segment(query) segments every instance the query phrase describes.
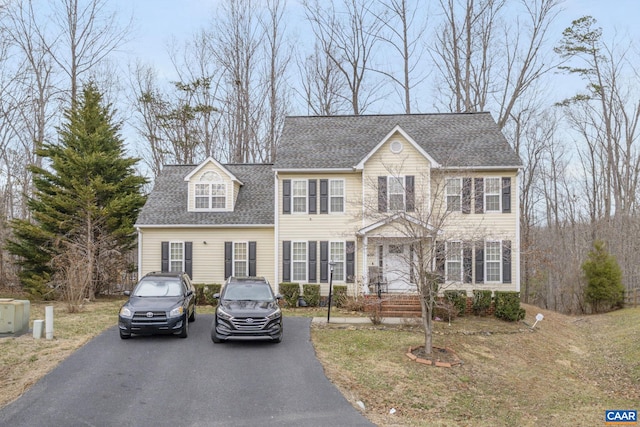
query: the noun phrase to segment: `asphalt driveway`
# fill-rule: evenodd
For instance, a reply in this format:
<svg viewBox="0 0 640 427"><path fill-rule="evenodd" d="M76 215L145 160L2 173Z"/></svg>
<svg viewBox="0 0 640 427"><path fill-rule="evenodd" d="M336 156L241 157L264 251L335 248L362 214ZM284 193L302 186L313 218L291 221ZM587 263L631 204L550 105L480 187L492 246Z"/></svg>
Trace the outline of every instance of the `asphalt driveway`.
<svg viewBox="0 0 640 427"><path fill-rule="evenodd" d="M170 336L136 337L129 340L121 340L115 327L104 332L68 358L16 401L0 410L0 425L17 427L62 426L261 426L267 425L290 426L372 426L341 394L325 376L310 341L310 318L285 317L283 342L279 344L263 343L237 343L213 344L209 338L212 315L200 315L190 326L189 337L185 339Z"/></svg>

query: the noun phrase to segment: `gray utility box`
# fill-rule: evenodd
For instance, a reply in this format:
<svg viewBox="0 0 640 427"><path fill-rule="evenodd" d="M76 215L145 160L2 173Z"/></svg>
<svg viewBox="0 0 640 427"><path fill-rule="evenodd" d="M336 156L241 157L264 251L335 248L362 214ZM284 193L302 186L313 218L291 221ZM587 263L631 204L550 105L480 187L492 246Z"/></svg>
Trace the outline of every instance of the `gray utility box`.
<svg viewBox="0 0 640 427"><path fill-rule="evenodd" d="M14 334L27 332L29 328L30 310L30 301L26 300L0 299L0 332L5 334L10 333Z"/></svg>

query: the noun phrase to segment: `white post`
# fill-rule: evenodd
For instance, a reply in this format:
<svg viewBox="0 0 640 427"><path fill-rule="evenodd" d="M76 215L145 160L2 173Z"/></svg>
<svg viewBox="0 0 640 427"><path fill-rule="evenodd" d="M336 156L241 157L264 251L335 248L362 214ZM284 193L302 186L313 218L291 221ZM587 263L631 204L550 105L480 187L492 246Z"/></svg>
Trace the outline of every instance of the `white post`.
<svg viewBox="0 0 640 427"><path fill-rule="evenodd" d="M53 306L46 306L45 309L45 323L46 339L49 340L53 339L53 333L54 329L53 324Z"/></svg>

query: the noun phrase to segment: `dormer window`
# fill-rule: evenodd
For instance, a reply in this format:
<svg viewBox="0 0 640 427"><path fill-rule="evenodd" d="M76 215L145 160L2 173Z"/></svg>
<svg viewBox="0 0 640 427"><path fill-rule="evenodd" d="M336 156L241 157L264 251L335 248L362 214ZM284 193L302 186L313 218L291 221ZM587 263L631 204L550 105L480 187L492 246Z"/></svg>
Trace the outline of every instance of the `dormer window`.
<svg viewBox="0 0 640 427"><path fill-rule="evenodd" d="M199 182L195 184L195 210L222 210L226 208L226 185L218 173L212 171L208 171L201 175Z"/></svg>

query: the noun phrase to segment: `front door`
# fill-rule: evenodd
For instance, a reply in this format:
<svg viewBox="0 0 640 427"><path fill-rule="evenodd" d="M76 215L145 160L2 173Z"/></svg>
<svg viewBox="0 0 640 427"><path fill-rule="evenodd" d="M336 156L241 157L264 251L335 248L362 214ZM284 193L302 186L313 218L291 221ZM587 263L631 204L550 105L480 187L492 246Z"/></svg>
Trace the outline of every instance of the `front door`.
<svg viewBox="0 0 640 427"><path fill-rule="evenodd" d="M382 261L382 266L383 276L386 281L389 292L401 292L416 291L416 286L410 283L410 257L412 256L409 245L403 244L385 244L378 247L383 252Z"/></svg>

